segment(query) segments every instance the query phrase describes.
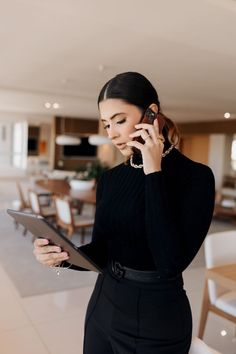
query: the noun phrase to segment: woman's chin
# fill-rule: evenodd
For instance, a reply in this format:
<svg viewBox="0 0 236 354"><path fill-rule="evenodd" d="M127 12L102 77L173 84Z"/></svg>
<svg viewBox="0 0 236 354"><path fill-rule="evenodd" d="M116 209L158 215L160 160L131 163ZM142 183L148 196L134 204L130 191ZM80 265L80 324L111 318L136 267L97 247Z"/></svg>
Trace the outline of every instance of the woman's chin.
<svg viewBox="0 0 236 354"><path fill-rule="evenodd" d="M127 146L125 147L127 148L120 150L120 152L121 154L126 157L130 157L131 156L133 152L131 148Z"/></svg>

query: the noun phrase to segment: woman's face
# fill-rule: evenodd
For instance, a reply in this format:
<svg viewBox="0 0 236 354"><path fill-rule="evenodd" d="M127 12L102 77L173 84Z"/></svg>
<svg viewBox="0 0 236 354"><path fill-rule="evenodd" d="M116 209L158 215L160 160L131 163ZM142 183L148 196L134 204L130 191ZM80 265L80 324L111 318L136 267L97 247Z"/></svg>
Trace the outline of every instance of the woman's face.
<svg viewBox="0 0 236 354"><path fill-rule="evenodd" d="M136 131L135 126L137 124L140 122L142 116L142 112L137 106L127 103L122 100L118 99L107 99L99 103L99 109L101 120L109 138L110 138L112 142L120 151L124 156L130 156L132 153L132 148L126 145L126 143L132 140L129 136L132 132Z"/></svg>

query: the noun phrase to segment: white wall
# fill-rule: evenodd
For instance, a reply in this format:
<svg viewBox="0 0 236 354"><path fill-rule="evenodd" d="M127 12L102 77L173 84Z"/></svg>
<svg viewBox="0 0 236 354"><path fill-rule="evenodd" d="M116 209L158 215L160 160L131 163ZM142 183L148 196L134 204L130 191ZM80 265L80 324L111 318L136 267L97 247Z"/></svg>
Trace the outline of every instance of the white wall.
<svg viewBox="0 0 236 354"><path fill-rule="evenodd" d="M53 118L53 115L36 114L24 113L4 112L0 111L0 122L8 122L26 121L30 124L35 125L39 125L42 123L48 123L52 122Z"/></svg>
<svg viewBox="0 0 236 354"><path fill-rule="evenodd" d="M216 189L218 189L221 187L224 173L225 161L225 153L226 135L224 134L211 134L210 136L209 149L209 154L208 163L211 168L213 171L215 178L216 185Z"/></svg>

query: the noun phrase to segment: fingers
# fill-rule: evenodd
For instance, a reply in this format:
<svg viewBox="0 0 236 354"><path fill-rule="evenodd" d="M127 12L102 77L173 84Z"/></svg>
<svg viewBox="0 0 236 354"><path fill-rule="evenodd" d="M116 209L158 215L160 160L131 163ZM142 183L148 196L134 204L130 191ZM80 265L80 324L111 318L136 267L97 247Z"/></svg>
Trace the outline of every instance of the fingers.
<svg viewBox="0 0 236 354"><path fill-rule="evenodd" d="M156 118L153 123L153 126L158 136L160 134L159 130L159 126L158 121Z"/></svg>
<svg viewBox="0 0 236 354"><path fill-rule="evenodd" d="M63 261L67 260L69 258L66 252L63 252L59 254L54 253L44 254L38 254L36 257L37 260L41 263L48 266L55 266L59 264Z"/></svg>
<svg viewBox="0 0 236 354"><path fill-rule="evenodd" d="M61 248L58 246L53 245L49 245L49 243L47 239L36 239L34 242L34 248L33 252L37 260L41 263L45 265L52 266L54 266L61 263L61 262L66 260L69 259L67 252L62 252Z"/></svg>
<svg viewBox="0 0 236 354"><path fill-rule="evenodd" d="M141 129L141 128L150 131L150 129L153 131L155 131L157 136L160 134L159 130L159 126L158 121L156 118L153 122L153 124L143 123L142 123L135 125L135 127Z"/></svg>
<svg viewBox="0 0 236 354"><path fill-rule="evenodd" d="M159 133L159 129L150 124L144 123L139 124L135 125L136 128L141 130L138 131L142 131L142 130L147 133L151 136L154 141L156 141L156 138ZM146 138L147 136L147 135L146 133Z"/></svg>
<svg viewBox="0 0 236 354"><path fill-rule="evenodd" d="M36 239L34 242L34 248L35 246L34 253L48 253L57 252L61 252L61 248L59 246L53 245L48 245L47 246L48 242L47 243L45 242L44 244L43 240L47 241L49 240L41 239Z"/></svg>
<svg viewBox="0 0 236 354"><path fill-rule="evenodd" d="M162 134L159 134L159 128L157 119L155 119L153 125L145 123L141 123L134 126L137 128L139 128L139 130L131 134L130 133L130 137L141 136L145 141L147 137L149 134L155 143L157 143L161 140L163 143L165 140ZM151 143L150 139L147 139L147 143Z"/></svg>
<svg viewBox="0 0 236 354"><path fill-rule="evenodd" d="M43 246L49 244L49 241L45 238L37 238L34 242L34 246L37 247Z"/></svg>
<svg viewBox="0 0 236 354"><path fill-rule="evenodd" d="M127 144L128 146L135 147L141 151L142 151L143 147L144 149L144 144L142 144L136 141L129 141Z"/></svg>

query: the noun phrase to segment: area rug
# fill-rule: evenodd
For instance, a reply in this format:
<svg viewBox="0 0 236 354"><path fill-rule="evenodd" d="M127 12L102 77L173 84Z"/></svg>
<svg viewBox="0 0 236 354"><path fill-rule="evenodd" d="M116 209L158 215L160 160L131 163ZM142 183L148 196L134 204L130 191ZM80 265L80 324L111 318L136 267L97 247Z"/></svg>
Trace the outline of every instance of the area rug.
<svg viewBox="0 0 236 354"><path fill-rule="evenodd" d="M33 254L32 234L28 233L24 237L22 233L23 230L20 226L18 230L15 229L12 218L5 212L1 210L0 215L0 262L6 272L19 293L21 297L25 297L42 294L67 290L90 286L94 285L97 275L96 273L88 271L84 272L69 270L65 270L58 276L54 270L48 267L44 266L37 262ZM80 235L76 235L72 238L74 243L79 244L80 239ZM91 233L88 232L85 243L89 242L91 238Z"/></svg>

